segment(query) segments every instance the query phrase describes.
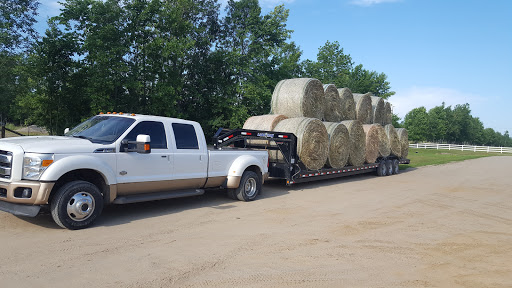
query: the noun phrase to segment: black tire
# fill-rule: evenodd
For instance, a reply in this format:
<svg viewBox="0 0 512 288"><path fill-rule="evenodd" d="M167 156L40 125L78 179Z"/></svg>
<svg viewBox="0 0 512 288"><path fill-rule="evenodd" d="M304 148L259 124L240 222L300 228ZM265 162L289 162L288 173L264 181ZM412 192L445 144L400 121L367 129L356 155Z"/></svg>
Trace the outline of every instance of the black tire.
<svg viewBox="0 0 512 288"><path fill-rule="evenodd" d="M233 200L238 200L238 197L236 195L236 189L230 188L228 188L226 193L228 197L229 198Z"/></svg>
<svg viewBox="0 0 512 288"><path fill-rule="evenodd" d="M82 229L90 226L101 213L103 208L103 198L98 188L89 182L83 181L73 181L66 184L59 189L51 200L51 214L54 220L59 226L72 230Z"/></svg>
<svg viewBox="0 0 512 288"><path fill-rule="evenodd" d="M239 186L235 189L235 193L239 201L250 201L254 200L261 191L262 184L261 182L261 178L256 172L250 171L245 171L242 176Z"/></svg>
<svg viewBox="0 0 512 288"><path fill-rule="evenodd" d="M392 160L386 160L385 163L387 165L385 165L387 169L386 174L388 176L392 175L393 173L393 164Z"/></svg>
<svg viewBox="0 0 512 288"><path fill-rule="evenodd" d="M378 166L377 169L377 175L380 176L386 176L387 174L387 168L385 160L381 160L383 161L380 161Z"/></svg>
<svg viewBox="0 0 512 288"><path fill-rule="evenodd" d="M396 159L394 159L393 162L393 174L398 174L399 172L399 161Z"/></svg>

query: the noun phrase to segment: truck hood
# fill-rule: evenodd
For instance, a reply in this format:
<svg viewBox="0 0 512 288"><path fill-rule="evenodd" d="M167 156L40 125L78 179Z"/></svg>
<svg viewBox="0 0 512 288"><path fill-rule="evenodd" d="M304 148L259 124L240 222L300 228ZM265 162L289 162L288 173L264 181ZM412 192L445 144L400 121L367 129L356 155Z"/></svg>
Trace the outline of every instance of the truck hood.
<svg viewBox="0 0 512 288"><path fill-rule="evenodd" d="M23 137L13 137L0 140L0 148L3 143L20 146L25 152L40 153L52 153L56 154L79 153L93 153L96 149L103 148L114 148L115 144L110 144L106 145L102 144L94 143L86 139L61 136L27 136Z"/></svg>

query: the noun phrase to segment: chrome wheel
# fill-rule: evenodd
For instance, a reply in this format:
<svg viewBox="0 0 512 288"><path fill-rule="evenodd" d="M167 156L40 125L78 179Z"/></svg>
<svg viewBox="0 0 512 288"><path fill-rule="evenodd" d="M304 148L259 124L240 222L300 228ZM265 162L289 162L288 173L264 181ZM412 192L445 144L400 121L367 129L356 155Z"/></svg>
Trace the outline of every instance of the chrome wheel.
<svg viewBox="0 0 512 288"><path fill-rule="evenodd" d="M249 178L245 183L244 188L245 194L250 198L251 198L256 194L257 190L257 183L255 179L253 178Z"/></svg>
<svg viewBox="0 0 512 288"><path fill-rule="evenodd" d="M69 217L75 221L83 221L90 217L94 211L95 207L95 201L92 195L87 192L80 192L73 195L67 204L67 213Z"/></svg>

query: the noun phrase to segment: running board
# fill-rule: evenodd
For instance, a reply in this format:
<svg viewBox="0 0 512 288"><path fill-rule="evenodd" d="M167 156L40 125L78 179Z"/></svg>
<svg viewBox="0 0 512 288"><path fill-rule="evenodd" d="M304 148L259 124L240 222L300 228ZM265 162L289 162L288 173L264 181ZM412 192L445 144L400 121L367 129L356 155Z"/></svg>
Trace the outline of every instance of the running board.
<svg viewBox="0 0 512 288"><path fill-rule="evenodd" d="M115 204L124 204L142 202L158 200L170 199L177 198L202 195L205 191L202 189L190 189L188 190L178 190L174 191L153 193L143 194L138 194L126 196L121 196L116 198L113 202Z"/></svg>

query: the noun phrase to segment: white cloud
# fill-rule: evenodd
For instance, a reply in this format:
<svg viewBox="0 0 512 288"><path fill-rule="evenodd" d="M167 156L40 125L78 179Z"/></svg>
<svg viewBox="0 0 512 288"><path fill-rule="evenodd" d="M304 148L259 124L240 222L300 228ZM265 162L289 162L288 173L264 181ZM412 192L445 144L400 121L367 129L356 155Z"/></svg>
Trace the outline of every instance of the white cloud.
<svg viewBox="0 0 512 288"><path fill-rule="evenodd" d="M454 89L435 87L420 87L414 86L398 92L393 96L389 100L393 108L393 113L398 114L403 119L406 114L415 108L423 106L428 110L445 102L445 106L454 106L458 104L462 104L469 103L471 108L481 104L485 99L478 95L462 92Z"/></svg>
<svg viewBox="0 0 512 288"><path fill-rule="evenodd" d="M364 6L366 7L378 4L384 3L399 2L403 0L353 0L351 3L351 4L360 6Z"/></svg>

